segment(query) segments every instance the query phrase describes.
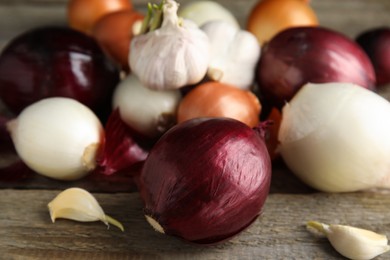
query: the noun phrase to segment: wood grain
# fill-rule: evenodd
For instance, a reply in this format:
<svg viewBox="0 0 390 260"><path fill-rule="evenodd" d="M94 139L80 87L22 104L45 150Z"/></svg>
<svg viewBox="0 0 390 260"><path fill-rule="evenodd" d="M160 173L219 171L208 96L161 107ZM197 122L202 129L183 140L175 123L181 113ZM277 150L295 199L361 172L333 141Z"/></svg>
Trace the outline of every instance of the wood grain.
<svg viewBox="0 0 390 260"><path fill-rule="evenodd" d="M60 191L28 190L0 190L0 204L3 208L0 212L0 250L3 259L83 259L90 257L97 259L230 259L343 259L331 247L327 240L314 236L305 230L305 223L310 220L317 220L329 223L349 224L383 233L390 223L390 212L383 207L390 204L390 197L386 194L363 193L345 194L330 194L316 193L309 196L303 195L273 194L269 196L262 215L251 227L230 241L220 245L204 247L189 244L175 238L162 235L154 231L145 220L142 213L142 203L137 193L94 194L106 213L121 221L125 227L125 233L113 227L107 228L101 222L83 223L60 219L53 224L50 219L46 204ZM387 259L385 254L384 256L377 259Z"/></svg>
<svg viewBox="0 0 390 260"><path fill-rule="evenodd" d="M142 204L135 187L128 176L122 176L115 182L108 179L91 177L78 182L60 182L35 175L29 175L22 181L0 181L0 259L191 259L343 259L330 245L325 239L315 237L306 231L304 226L307 220L317 220L325 222L353 225L390 235L390 194L370 193L329 194L316 192L295 178L279 160L274 166L271 192L264 209L263 215L247 230L230 241L220 245L205 247L195 246L176 239L158 234L146 223L142 214ZM352 38L368 28L385 25L390 26L390 0L312 0L311 3L319 18L321 25L340 31ZM66 8L67 0L0 0L0 49L11 39L23 31L42 25L66 25ZM122 221L126 229L124 233L113 227L108 229L101 223L82 223L59 219L54 225L50 220L47 204L59 191L72 186L82 187L94 192L106 213ZM244 28L251 9L258 0L234 1L230 0L216 0L233 12ZM144 11L146 0L132 0L136 9ZM385 254L377 259L390 259L390 254ZM6 158L0 158L0 164L5 162ZM191 0L179 1L183 5ZM5 109L0 106L0 113Z"/></svg>

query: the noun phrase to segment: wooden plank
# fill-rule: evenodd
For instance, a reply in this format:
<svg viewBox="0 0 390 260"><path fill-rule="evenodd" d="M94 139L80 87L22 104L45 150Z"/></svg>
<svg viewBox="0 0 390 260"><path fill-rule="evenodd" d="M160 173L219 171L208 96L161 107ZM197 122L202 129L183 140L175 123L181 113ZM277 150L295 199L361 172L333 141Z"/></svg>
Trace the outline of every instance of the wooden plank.
<svg viewBox="0 0 390 260"><path fill-rule="evenodd" d="M55 224L51 223L46 204L60 191L12 190L0 190L0 204L2 208L0 212L0 250L2 259L83 259L90 257L97 259L127 259L131 258L148 259L287 259L342 259L326 240L314 236L306 231L305 224L307 220L317 220L325 222L353 225L389 235L388 225L390 217L390 197L386 194L363 193L341 194L331 194L317 193L309 196L303 195L271 194L267 200L263 214L251 227L231 240L219 245L205 247L189 244L175 238L159 234L153 230L145 220L142 213L142 203L137 193L94 194L106 213L124 223L125 233L113 227L107 229L101 222L85 223L58 219ZM388 253L377 259L388 259Z"/></svg>

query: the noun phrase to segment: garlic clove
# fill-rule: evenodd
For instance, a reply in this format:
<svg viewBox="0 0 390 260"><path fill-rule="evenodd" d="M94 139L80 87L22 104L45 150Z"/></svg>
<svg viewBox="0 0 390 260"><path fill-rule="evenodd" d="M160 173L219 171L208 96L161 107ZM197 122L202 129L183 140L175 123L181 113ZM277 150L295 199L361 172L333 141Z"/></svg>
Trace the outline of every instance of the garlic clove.
<svg viewBox="0 0 390 260"><path fill-rule="evenodd" d="M307 229L311 232L318 234L325 235L336 250L344 256L350 259L362 260L371 259L390 250L387 237L384 235L367 230L345 225L330 225L314 221L309 221L307 224Z"/></svg>
<svg viewBox="0 0 390 260"><path fill-rule="evenodd" d="M207 74L207 76L213 80L233 85L243 89L249 89L252 87L254 80L255 68L257 65L261 53L261 49L255 36L249 32L235 27L224 21L211 21L204 24L201 28L207 35L209 37L211 48L211 58Z"/></svg>
<svg viewBox="0 0 390 260"><path fill-rule="evenodd" d="M57 218L61 218L73 220L82 222L86 222L101 221L108 226L111 224L117 227L124 232L124 227L120 222L105 214L103 210L93 195L87 191L83 189L79 188L70 188L63 191L56 196L48 205L49 210L51 219L53 224Z"/></svg>

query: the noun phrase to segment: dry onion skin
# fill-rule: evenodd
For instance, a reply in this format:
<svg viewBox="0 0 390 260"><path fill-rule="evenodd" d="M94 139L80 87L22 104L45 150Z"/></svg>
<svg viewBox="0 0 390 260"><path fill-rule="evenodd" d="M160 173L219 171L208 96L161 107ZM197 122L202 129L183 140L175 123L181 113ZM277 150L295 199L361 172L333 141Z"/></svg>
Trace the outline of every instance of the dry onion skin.
<svg viewBox="0 0 390 260"><path fill-rule="evenodd" d="M286 28L301 26L317 26L319 22L313 9L308 5L307 1L297 0L259 0L251 12L247 24L247 30L254 34L257 38L261 46L275 35Z"/></svg>
<svg viewBox="0 0 390 260"><path fill-rule="evenodd" d="M256 78L262 98L270 105L277 107L281 109L285 102L290 100L294 95L304 84L309 83L346 82L353 83L371 90L375 90L375 74L373 66L370 60L363 50L357 43L341 33L324 27L319 27L306 26L289 28L279 33L274 37L264 46L258 65Z"/></svg>
<svg viewBox="0 0 390 260"><path fill-rule="evenodd" d="M177 115L177 120L179 123L193 118L206 117L224 117L233 118L242 122L251 127L257 126L259 122L259 117L261 110L261 105L257 97L251 91L240 89L235 86L223 83L211 81L198 85L187 94L182 100L179 105Z"/></svg>
<svg viewBox="0 0 390 260"><path fill-rule="evenodd" d="M212 244L224 241L238 234L254 222L261 213L268 194L271 178L271 163L268 152L263 139L260 128L253 129L236 120L227 118L199 118L186 121L173 127L160 138L149 154L144 164L140 178L140 192L145 204L144 212L147 220L157 231L198 244Z"/></svg>
<svg viewBox="0 0 390 260"><path fill-rule="evenodd" d="M125 70L128 71L129 69L128 59L130 47L130 42L133 37L139 33L144 15L132 9L125 9L105 15L97 21L92 31L92 35L97 41L105 52L111 58Z"/></svg>
<svg viewBox="0 0 390 260"><path fill-rule="evenodd" d="M379 88L388 84L390 84L390 27L378 27L367 30L363 32L357 36L356 41L363 49L367 54L373 64L376 76L376 83Z"/></svg>
<svg viewBox="0 0 390 260"><path fill-rule="evenodd" d="M278 136L280 143L278 150L289 168L303 181L310 186L316 189L327 192L350 192L378 188L389 188L390 162L389 158L390 150L390 103L378 94L356 85L349 83L332 83L312 84L308 83L282 109L282 119Z"/></svg>
<svg viewBox="0 0 390 260"><path fill-rule="evenodd" d="M98 20L109 13L127 9L133 9L132 2L129 0L69 0L67 7L67 18L69 26L74 29L78 30L86 34L91 35L94 26Z"/></svg>

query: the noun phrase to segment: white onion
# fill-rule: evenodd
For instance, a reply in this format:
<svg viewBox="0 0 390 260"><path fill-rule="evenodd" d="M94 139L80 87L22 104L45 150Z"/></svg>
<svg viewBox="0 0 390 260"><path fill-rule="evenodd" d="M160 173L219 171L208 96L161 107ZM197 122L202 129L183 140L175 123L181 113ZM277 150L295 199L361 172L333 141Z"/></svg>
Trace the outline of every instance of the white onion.
<svg viewBox="0 0 390 260"><path fill-rule="evenodd" d="M86 106L73 99L67 98L54 97L41 100L25 108L17 118L9 122L8 126L17 152L25 164L38 173L48 177L63 180L75 180L83 177L96 166L96 154L103 139L103 128L99 120L93 112Z"/></svg>
<svg viewBox="0 0 390 260"><path fill-rule="evenodd" d="M181 99L181 94L179 90L153 90L143 86L135 75L131 74L118 84L114 92L113 99L113 108L120 108L120 114L122 119L126 124L147 137L155 137L160 135L173 126L176 120L176 116L177 108Z"/></svg>
<svg viewBox="0 0 390 260"><path fill-rule="evenodd" d="M328 192L346 192L376 188L383 188L389 186L388 182L390 170L390 103L379 95L371 91L349 83L326 83L324 84L306 84L283 109L279 135L280 146L279 150L288 167L300 178L309 185L317 189Z"/></svg>

